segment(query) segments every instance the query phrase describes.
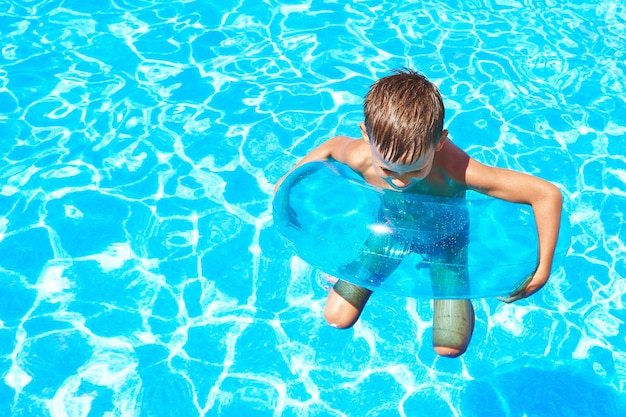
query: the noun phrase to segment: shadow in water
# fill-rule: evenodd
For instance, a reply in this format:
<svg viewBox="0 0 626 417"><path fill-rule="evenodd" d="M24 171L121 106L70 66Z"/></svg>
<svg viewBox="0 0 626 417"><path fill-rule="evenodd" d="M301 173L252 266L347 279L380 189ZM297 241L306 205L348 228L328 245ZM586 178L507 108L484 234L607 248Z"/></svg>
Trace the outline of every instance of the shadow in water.
<svg viewBox="0 0 626 417"><path fill-rule="evenodd" d="M500 374L492 375L492 381L476 380L466 386L462 400L462 415L466 417L488 417L493 416L532 417L623 417L626 409L626 402L623 394L616 392L614 388L608 385L592 371L579 372L568 369L549 370L526 367Z"/></svg>

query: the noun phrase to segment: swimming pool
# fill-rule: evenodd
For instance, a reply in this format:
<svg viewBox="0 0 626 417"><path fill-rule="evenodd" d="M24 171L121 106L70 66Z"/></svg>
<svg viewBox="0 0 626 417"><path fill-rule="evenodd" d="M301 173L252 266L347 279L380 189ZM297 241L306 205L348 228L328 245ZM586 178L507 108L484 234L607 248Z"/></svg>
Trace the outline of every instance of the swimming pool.
<svg viewBox="0 0 626 417"><path fill-rule="evenodd" d="M269 1L83 1L9 0L0 6L0 154L0 415L23 416L516 416L622 416L626 389L625 284L626 233L622 227L626 192L626 88L625 84L626 8L617 1L572 2L496 0L401 2ZM358 135L362 97L372 81L403 65L420 70L440 86L447 109L446 123L455 142L481 161L542 176L561 187L572 226L571 252L539 295L509 306L492 299L475 300L476 329L467 354L456 360L437 358L430 345L432 311L429 300L374 296L355 328L340 332L325 325L321 315L325 294L312 270L292 254L271 228L270 206L274 182L312 147L335 134Z"/></svg>

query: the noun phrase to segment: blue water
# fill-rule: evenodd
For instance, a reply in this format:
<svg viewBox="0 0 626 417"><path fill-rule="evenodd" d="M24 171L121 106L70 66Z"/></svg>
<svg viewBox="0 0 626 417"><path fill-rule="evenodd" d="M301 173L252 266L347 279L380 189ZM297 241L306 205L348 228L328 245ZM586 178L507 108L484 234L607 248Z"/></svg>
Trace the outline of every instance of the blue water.
<svg viewBox="0 0 626 417"><path fill-rule="evenodd" d="M624 416L626 384L625 296L626 126L626 6L618 0L574 2L496 0L395 2L276 1L4 0L0 11L0 416L566 416ZM454 141L482 162L542 176L561 187L573 229L570 251L541 293L509 306L492 299L475 300L476 328L468 352L459 359L438 358L431 349L431 301L375 293L355 328L341 332L326 326L321 314L326 293L314 270L295 257L273 230L270 212L273 184L305 153L334 134L358 136L362 97L374 80L403 65L422 71L440 86L447 109L446 124Z"/></svg>

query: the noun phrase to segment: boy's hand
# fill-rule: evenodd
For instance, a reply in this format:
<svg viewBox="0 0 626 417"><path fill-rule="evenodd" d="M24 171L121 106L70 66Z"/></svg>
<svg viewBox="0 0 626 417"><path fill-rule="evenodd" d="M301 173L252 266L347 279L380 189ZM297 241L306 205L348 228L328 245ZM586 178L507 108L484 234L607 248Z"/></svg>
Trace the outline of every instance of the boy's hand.
<svg viewBox="0 0 626 417"><path fill-rule="evenodd" d="M511 303L530 296L541 289L545 285L550 275L542 273L539 267L528 276L528 277L517 289L507 296L503 297L497 297L498 300L507 303Z"/></svg>

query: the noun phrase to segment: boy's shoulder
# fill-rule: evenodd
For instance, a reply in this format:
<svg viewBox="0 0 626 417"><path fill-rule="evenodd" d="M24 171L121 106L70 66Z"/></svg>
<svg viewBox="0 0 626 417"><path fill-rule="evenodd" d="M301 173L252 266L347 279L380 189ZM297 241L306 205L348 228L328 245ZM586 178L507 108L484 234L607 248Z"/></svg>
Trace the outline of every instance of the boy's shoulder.
<svg viewBox="0 0 626 417"><path fill-rule="evenodd" d="M455 144L447 137L442 147L438 153L439 159L438 163L443 164L457 166L460 164L467 163L471 159L469 155L463 150Z"/></svg>
<svg viewBox="0 0 626 417"><path fill-rule="evenodd" d="M358 172L364 172L372 163L371 151L369 145L362 138L358 139L345 137L346 140L343 154L345 159L342 162L349 166L352 169Z"/></svg>
<svg viewBox="0 0 626 417"><path fill-rule="evenodd" d="M447 137L443 146L436 155L434 162L434 167L444 175L448 180L458 184L465 184L465 180L466 172L470 164L473 160L467 153L455 144Z"/></svg>

